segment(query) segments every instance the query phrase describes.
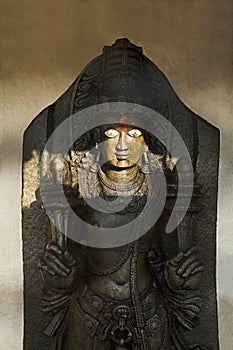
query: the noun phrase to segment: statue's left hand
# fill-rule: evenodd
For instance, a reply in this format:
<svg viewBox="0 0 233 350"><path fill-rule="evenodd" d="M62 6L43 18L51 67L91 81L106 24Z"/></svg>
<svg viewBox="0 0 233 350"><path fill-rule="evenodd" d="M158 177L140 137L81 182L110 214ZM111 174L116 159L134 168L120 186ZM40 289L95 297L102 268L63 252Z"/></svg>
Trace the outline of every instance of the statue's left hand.
<svg viewBox="0 0 233 350"><path fill-rule="evenodd" d="M40 271L41 278L46 288L59 291L68 291L73 289L74 285L77 280L78 270L77 262L66 248L62 249L62 247L57 244L53 242L47 244L45 253L44 257L40 259L38 263Z"/></svg>
<svg viewBox="0 0 233 350"><path fill-rule="evenodd" d="M185 252L180 252L177 256L166 262L165 269L165 278L169 288L176 292L183 289L188 290L195 290L199 285L203 275L204 267L200 261L197 255L196 249L194 248Z"/></svg>

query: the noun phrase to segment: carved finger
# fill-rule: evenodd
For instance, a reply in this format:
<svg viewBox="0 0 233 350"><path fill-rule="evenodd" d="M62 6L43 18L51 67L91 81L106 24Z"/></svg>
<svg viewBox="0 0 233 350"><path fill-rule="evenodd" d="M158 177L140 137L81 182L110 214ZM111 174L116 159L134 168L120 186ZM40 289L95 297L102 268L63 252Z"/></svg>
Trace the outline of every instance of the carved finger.
<svg viewBox="0 0 233 350"><path fill-rule="evenodd" d="M42 271L44 271L48 273L53 276L56 274L46 265L46 263L41 260L39 260L38 265L39 269Z"/></svg>
<svg viewBox="0 0 233 350"><path fill-rule="evenodd" d="M68 276L68 273L67 273L58 266L52 261L48 259L46 262L47 262L47 266L53 271L57 274L64 277Z"/></svg>
<svg viewBox="0 0 233 350"><path fill-rule="evenodd" d="M67 260L70 264L76 264L76 262L72 255L71 254L67 249L64 253L64 255Z"/></svg>
<svg viewBox="0 0 233 350"><path fill-rule="evenodd" d="M181 251L178 255L171 260L171 264L175 266L180 262L181 262L184 256L184 253L182 252Z"/></svg>
<svg viewBox="0 0 233 350"><path fill-rule="evenodd" d="M188 250L188 251L184 253L184 257L188 257L191 256L191 255L196 253L197 252L197 248L195 247L192 248Z"/></svg>
<svg viewBox="0 0 233 350"><path fill-rule="evenodd" d="M42 271L45 271L46 272L52 276L56 275L55 274L55 272L51 270L48 266L44 265L40 267L41 272Z"/></svg>
<svg viewBox="0 0 233 350"><path fill-rule="evenodd" d="M182 311L187 315L192 318L194 318L196 315L196 313L191 310L183 308L182 307Z"/></svg>
<svg viewBox="0 0 233 350"><path fill-rule="evenodd" d="M70 272L70 269L55 256L51 254L50 254L47 259L49 259L55 264L64 272L67 274L71 273Z"/></svg>
<svg viewBox="0 0 233 350"><path fill-rule="evenodd" d="M197 267L191 272L191 275L194 275L201 272L204 272L205 269L203 265L201 265Z"/></svg>
<svg viewBox="0 0 233 350"><path fill-rule="evenodd" d="M194 316L195 315L200 311L200 306L198 306L194 304L190 304L186 305L186 303L182 308L182 310L186 311L193 312Z"/></svg>
<svg viewBox="0 0 233 350"><path fill-rule="evenodd" d="M200 262L197 260L195 261L189 265L183 273L182 276L185 278L187 278L191 273L193 271L199 266L200 266Z"/></svg>
<svg viewBox="0 0 233 350"><path fill-rule="evenodd" d="M178 269L177 272L179 275L183 275L183 274L187 268L189 266L196 261L197 261L197 260L196 256L191 256L185 260Z"/></svg>
<svg viewBox="0 0 233 350"><path fill-rule="evenodd" d="M49 251L51 251L57 254L58 255L62 255L63 253L60 247L54 243L50 243L52 244L48 244L46 247L46 250Z"/></svg>

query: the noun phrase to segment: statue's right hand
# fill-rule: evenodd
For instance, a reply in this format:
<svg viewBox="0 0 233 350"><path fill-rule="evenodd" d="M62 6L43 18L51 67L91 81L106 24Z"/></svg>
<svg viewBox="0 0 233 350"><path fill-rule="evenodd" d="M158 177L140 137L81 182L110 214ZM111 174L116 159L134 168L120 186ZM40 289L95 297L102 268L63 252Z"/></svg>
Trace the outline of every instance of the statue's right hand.
<svg viewBox="0 0 233 350"><path fill-rule="evenodd" d="M73 257L67 249L64 250L58 245L53 242L47 244L45 253L44 257L40 260L38 264L42 280L45 286L50 289L54 289L62 291L67 291L73 289L74 286L77 279L78 268L77 263Z"/></svg>

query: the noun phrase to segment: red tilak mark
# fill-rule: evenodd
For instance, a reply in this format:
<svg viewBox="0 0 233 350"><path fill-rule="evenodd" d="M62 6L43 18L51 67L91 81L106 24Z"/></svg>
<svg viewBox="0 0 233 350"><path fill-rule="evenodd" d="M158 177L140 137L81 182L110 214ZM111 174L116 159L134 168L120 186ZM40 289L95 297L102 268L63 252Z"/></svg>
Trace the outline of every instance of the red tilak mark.
<svg viewBox="0 0 233 350"><path fill-rule="evenodd" d="M126 116L122 116L120 120L120 124L129 124L129 121ZM127 131L127 127L125 126L121 126L123 125L120 126L121 130L126 132Z"/></svg>
<svg viewBox="0 0 233 350"><path fill-rule="evenodd" d="M120 120L120 123L123 124L129 124L129 122L126 116L122 116Z"/></svg>

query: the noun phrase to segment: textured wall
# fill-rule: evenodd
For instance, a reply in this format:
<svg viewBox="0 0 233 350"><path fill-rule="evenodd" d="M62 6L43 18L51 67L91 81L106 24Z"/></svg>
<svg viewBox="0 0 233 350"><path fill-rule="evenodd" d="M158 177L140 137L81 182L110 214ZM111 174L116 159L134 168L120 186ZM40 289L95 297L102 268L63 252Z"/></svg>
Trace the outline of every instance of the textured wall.
<svg viewBox="0 0 233 350"><path fill-rule="evenodd" d="M137 44L143 46L145 54L151 58L168 77L178 95L188 107L221 129L221 155L218 224L218 288L221 350L232 349L233 338L231 317L233 313L233 240L231 231L233 202L231 194L233 190L233 153L232 138L233 134L232 109L232 89L233 5L232 1L202 0L187 1L183 0L146 0L142 1L96 0L52 0L48 1L8 0L1 4L2 26L1 99L3 103L0 114L0 180L2 185L0 194L1 230L0 263L2 267L0 274L0 313L1 317L0 330L0 348L5 350L22 349L22 308L23 288L20 217L22 133L39 111L59 97L75 78L86 63L100 53L103 45L110 44L118 37L126 36Z"/></svg>

